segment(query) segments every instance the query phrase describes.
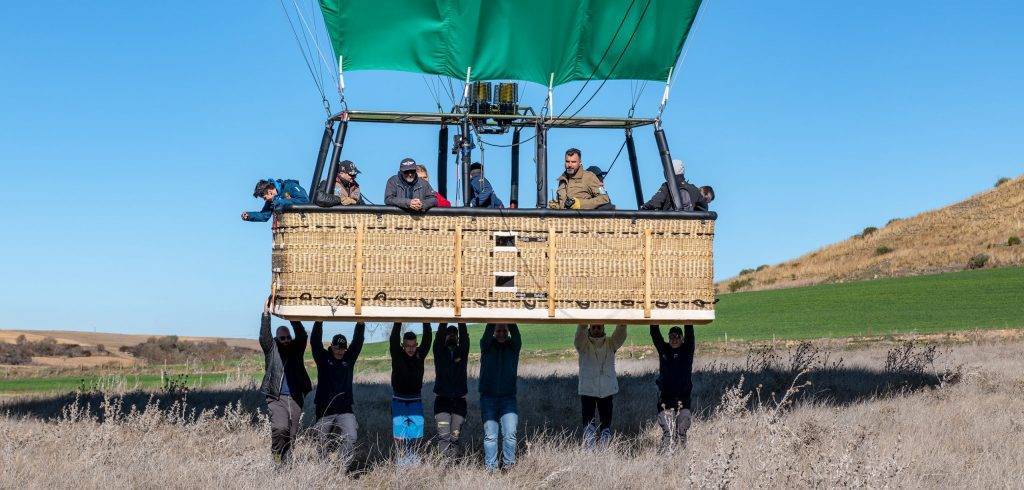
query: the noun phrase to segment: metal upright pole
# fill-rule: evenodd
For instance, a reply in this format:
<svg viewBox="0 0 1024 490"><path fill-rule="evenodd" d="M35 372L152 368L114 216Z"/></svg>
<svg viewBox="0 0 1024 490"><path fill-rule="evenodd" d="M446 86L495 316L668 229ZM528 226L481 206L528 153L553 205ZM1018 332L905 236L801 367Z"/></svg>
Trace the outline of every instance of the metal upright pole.
<svg viewBox="0 0 1024 490"><path fill-rule="evenodd" d="M513 131L511 154L511 175L510 204L510 208L518 208L519 192L520 155L520 134L521 128L517 127Z"/></svg>
<svg viewBox="0 0 1024 490"><path fill-rule="evenodd" d="M317 188L322 177L323 169L328 154L330 149L331 141L334 134L334 122L330 120L326 122L324 131L316 160L314 172L311 184L309 187L310 191L310 197L314 199L317 194Z"/></svg>
<svg viewBox="0 0 1024 490"><path fill-rule="evenodd" d="M336 134L334 144L334 148L329 169L327 194L333 194L336 187L336 182L340 159L347 131L348 123L348 119L346 115L339 123L339 129Z"/></svg>
<svg viewBox="0 0 1024 490"><path fill-rule="evenodd" d="M542 124L538 124L536 128L536 160L537 182L536 194L537 198L536 208L547 208L547 147L546 138L547 128Z"/></svg>
<svg viewBox="0 0 1024 490"><path fill-rule="evenodd" d="M471 144L470 125L468 117L464 117L462 124L461 159L462 191L463 199L463 206L468 207L472 197L471 192L471 188L469 184L469 168L471 164Z"/></svg>
<svg viewBox="0 0 1024 490"><path fill-rule="evenodd" d="M448 138L449 134L447 125L442 123L439 131L438 142L437 167L437 191L443 196L447 197L447 170Z"/></svg>
<svg viewBox="0 0 1024 490"><path fill-rule="evenodd" d="M638 209L644 204L644 196L641 183L634 141L631 128L625 129L625 143L630 164L634 190Z"/></svg>
<svg viewBox="0 0 1024 490"><path fill-rule="evenodd" d="M679 188L675 181L675 176L666 137L660 123L656 120L654 133L659 152L668 189L673 206L675 210L681 210L682 208L680 192Z"/></svg>

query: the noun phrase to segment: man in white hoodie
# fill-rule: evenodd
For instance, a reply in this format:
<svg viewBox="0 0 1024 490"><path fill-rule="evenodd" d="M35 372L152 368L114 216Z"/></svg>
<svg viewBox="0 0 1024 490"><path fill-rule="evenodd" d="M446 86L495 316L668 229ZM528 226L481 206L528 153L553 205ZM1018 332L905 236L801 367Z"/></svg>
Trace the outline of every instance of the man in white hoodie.
<svg viewBox="0 0 1024 490"><path fill-rule="evenodd" d="M626 325L618 325L611 336L607 338L603 324L582 325L578 325L574 343L579 356L579 394L581 398L582 414L582 422L585 426L583 438L585 446L592 447L598 439L602 446L610 442L612 436L611 425L612 421L613 397L618 391L618 386L615 368L615 353L624 344L626 337Z"/></svg>

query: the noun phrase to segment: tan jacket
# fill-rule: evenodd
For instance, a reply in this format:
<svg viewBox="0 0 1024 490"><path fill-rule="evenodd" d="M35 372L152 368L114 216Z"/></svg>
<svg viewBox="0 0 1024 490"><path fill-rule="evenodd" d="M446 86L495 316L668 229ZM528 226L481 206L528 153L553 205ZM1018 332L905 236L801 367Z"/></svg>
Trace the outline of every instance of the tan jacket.
<svg viewBox="0 0 1024 490"><path fill-rule="evenodd" d="M610 204L610 200L600 179L593 173L580 168L570 179L564 172L558 177L558 186L556 194L556 200L549 203L549 208L556 209L565 209L564 204L567 197L572 197L581 204L579 209L588 210L594 209L606 204Z"/></svg>
<svg viewBox="0 0 1024 490"><path fill-rule="evenodd" d="M576 334L574 344L579 356L579 395L583 395L601 398L616 394L618 390L615 362L616 351L623 345L626 339L626 325L617 325L611 336L596 338L591 338L585 325L579 325Z"/></svg>

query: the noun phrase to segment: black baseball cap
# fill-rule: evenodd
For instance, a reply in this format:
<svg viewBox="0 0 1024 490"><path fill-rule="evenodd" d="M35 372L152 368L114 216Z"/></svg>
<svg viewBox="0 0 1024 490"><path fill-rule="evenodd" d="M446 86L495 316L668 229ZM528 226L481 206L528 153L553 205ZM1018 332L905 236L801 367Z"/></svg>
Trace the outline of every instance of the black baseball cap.
<svg viewBox="0 0 1024 490"><path fill-rule="evenodd" d="M331 345L335 347L343 347L347 348L348 343L346 337L342 334L336 334L332 339Z"/></svg>
<svg viewBox="0 0 1024 490"><path fill-rule="evenodd" d="M587 168L586 170L590 172L595 174L602 182L607 174L607 172L601 170L601 168L595 165L594 165Z"/></svg>
<svg viewBox="0 0 1024 490"><path fill-rule="evenodd" d="M676 334L678 335L682 335L683 333L682 329L678 326L674 326L669 329L669 335Z"/></svg>
<svg viewBox="0 0 1024 490"><path fill-rule="evenodd" d="M360 172L356 166L351 160L345 160L340 162L339 169L339 173L345 173L354 176L360 173Z"/></svg>
<svg viewBox="0 0 1024 490"><path fill-rule="evenodd" d="M413 171L418 170L418 165L415 160L409 157L405 157L400 163L400 172Z"/></svg>

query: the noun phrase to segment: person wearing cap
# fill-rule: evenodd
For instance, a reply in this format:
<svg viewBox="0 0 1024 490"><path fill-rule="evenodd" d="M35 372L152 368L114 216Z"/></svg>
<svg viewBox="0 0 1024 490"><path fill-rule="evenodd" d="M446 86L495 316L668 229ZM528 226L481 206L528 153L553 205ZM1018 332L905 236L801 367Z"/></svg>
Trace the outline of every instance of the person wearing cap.
<svg viewBox="0 0 1024 490"><path fill-rule="evenodd" d="M489 181L484 177L482 163L475 162L470 165L470 174L469 181L471 189L471 198L469 204L470 207L488 208L504 208L503 203L495 193Z"/></svg>
<svg viewBox="0 0 1024 490"><path fill-rule="evenodd" d="M659 325L650 325L651 337L659 357L659 375L656 381L659 388L658 411L657 420L663 432L659 453L671 453L675 446L685 446L687 433L691 423L692 368L695 346L693 325L685 325L685 331L676 325L669 329L669 342L664 342Z"/></svg>
<svg viewBox="0 0 1024 490"><path fill-rule="evenodd" d="M435 394L434 411L439 449L444 456L457 455L460 449L460 437L461 427L467 415L467 373L470 341L466 323L460 323L456 326L442 323L438 326L438 341L434 343L433 349L435 373L435 379L433 391Z"/></svg>
<svg viewBox="0 0 1024 490"><path fill-rule="evenodd" d="M681 159L674 159L673 165L675 184L680 189L681 206L683 211L707 211L709 202L698 188L686 180L684 176L684 165ZM652 198L641 206L641 210L655 210L670 211L675 210L668 187L667 182L662 184Z"/></svg>
<svg viewBox="0 0 1024 490"><path fill-rule="evenodd" d="M333 194L329 192L328 182L326 179L320 182L317 188L315 201L319 206L324 207L355 205L360 205L364 203L360 191L360 187L355 178L360 172L353 162L349 160L345 160L339 163L337 176L335 180L335 188Z"/></svg>
<svg viewBox="0 0 1024 490"><path fill-rule="evenodd" d="M434 195L437 200L437 207L450 208L451 204L449 200L439 192L435 191ZM429 183L429 175L427 170L425 166L421 165L417 165L417 174L420 179Z"/></svg>
<svg viewBox="0 0 1024 490"><path fill-rule="evenodd" d="M617 325L611 337L606 336L603 324L580 325L577 329L574 346L578 354L579 372L578 394L581 400L583 432L583 442L585 447L592 447L597 443L605 447L611 441L612 435L611 427L614 394L619 393L615 365L616 352L626 342L626 325Z"/></svg>
<svg viewBox="0 0 1024 490"><path fill-rule="evenodd" d="M401 323L397 322L393 324L389 340L389 349L392 367L391 380L393 395L391 405L393 436L397 453L397 464L404 466L415 464L419 461L416 451L416 446L423 436L424 426L423 408L421 394L424 372L424 362L431 349L432 335L430 323L423 323L423 343L418 346L416 333L409 331L400 337Z"/></svg>
<svg viewBox="0 0 1024 490"><path fill-rule="evenodd" d="M322 343L323 331L323 322L315 322L311 332L311 348L313 359L317 367L318 380L314 399L317 421L313 427L313 432L320 441L319 447L321 455L325 456L340 448L342 457L347 458L351 456L357 436L358 425L353 412L353 377L355 365L364 341L365 326L363 322L356 323L352 343L342 334L336 334L332 339L329 348L325 349Z"/></svg>
<svg viewBox="0 0 1024 490"><path fill-rule="evenodd" d="M504 467L508 468L515 464L517 440L516 436L518 421L517 394L517 378L519 358L522 347L521 335L517 324L487 323L480 343L481 355L478 388L480 395L480 406L484 432L484 453L485 467L490 471L496 471L499 465L498 442L500 437L502 449L501 453Z"/></svg>
<svg viewBox="0 0 1024 490"><path fill-rule="evenodd" d="M565 171L559 177L555 200L550 201L548 207L554 209L594 210L610 203L610 199L600 178L592 172L582 169L582 155L580 149L570 148L565 152Z"/></svg>
<svg viewBox="0 0 1024 490"><path fill-rule="evenodd" d="M272 217L274 213L292 205L309 203L309 197L298 181L289 179L264 179L257 182L253 194L254 198L263 199L264 205L260 211L248 211L241 214L242 220L253 222L266 222Z"/></svg>
<svg viewBox="0 0 1024 490"><path fill-rule="evenodd" d="M411 211L423 212L438 205L434 190L427 181L419 178L417 173L418 165L412 158L406 158L401 161L398 174L389 178L386 185L384 201L386 205L394 206Z"/></svg>
<svg viewBox="0 0 1024 490"><path fill-rule="evenodd" d="M270 414L271 430L271 447L275 460L279 464L287 463L290 459L293 441L299 430L304 398L312 388L310 379L303 363L303 359L308 337L302 323L295 321L291 322L295 335L294 339L286 326L279 326L276 331L276 335L272 336L270 314L271 298L267 298L261 319L259 342L265 357L265 374L262 381L260 391L265 396Z"/></svg>

